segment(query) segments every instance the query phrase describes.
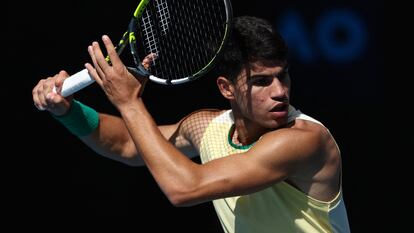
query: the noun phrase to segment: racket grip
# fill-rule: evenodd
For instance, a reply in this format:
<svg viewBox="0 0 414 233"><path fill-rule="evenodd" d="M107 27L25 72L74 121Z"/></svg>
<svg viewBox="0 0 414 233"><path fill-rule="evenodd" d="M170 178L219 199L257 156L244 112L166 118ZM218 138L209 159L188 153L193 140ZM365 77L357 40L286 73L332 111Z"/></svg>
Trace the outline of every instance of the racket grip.
<svg viewBox="0 0 414 233"><path fill-rule="evenodd" d="M64 97L71 95L76 92L95 82L95 81L89 74L87 69L84 69L80 71L71 76L66 79L65 80L62 86L62 89L60 94ZM54 86L53 92L57 92L55 87Z"/></svg>

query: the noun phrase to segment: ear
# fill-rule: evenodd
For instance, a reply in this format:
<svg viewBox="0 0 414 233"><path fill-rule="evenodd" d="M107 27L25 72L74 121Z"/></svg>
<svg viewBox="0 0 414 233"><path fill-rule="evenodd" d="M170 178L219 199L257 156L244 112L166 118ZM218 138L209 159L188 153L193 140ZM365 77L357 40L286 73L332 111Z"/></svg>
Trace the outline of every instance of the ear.
<svg viewBox="0 0 414 233"><path fill-rule="evenodd" d="M221 93L226 99L230 100L234 99L234 87L231 81L226 78L222 76L219 76L216 81L218 87Z"/></svg>

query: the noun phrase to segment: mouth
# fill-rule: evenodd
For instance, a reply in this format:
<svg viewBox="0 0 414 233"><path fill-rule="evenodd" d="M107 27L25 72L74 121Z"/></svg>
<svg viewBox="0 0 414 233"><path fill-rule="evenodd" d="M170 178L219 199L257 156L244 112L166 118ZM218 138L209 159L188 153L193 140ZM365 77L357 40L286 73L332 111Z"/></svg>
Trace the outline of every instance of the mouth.
<svg viewBox="0 0 414 233"><path fill-rule="evenodd" d="M285 112L289 109L288 108L289 105L285 103L281 103L283 104L278 104L271 109L270 112Z"/></svg>

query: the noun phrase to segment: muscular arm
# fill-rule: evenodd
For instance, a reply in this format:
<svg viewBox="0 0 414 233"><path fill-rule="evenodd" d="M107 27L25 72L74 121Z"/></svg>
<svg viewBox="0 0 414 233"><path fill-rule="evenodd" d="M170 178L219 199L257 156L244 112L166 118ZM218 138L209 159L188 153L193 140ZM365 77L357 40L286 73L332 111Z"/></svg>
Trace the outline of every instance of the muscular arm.
<svg viewBox="0 0 414 233"><path fill-rule="evenodd" d="M318 138L313 135L296 130L290 130L264 136L251 150L245 153L232 155L201 165L193 162L187 158L172 145L168 142L159 130L140 99L121 111L122 116L135 144L155 179L163 191L172 203L176 205L191 205L219 198L251 193L283 180L289 176L294 176L299 167L308 161L319 145ZM135 119L136 114L141 116L140 120ZM301 146L295 146L292 142L296 143Z"/></svg>

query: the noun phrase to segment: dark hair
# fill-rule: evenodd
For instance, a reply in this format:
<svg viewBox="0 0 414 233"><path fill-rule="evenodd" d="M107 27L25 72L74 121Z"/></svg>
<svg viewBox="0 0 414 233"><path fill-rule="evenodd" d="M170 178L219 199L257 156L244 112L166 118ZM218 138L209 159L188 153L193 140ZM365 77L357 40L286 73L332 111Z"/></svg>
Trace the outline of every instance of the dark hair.
<svg viewBox="0 0 414 233"><path fill-rule="evenodd" d="M275 31L270 23L264 19L251 16L240 16L233 19L233 26L230 37L223 54L215 69L216 75L223 76L233 81L234 81L243 68L248 66L250 63L258 61L269 62L285 61L287 59L288 49L285 42L279 33Z"/></svg>

